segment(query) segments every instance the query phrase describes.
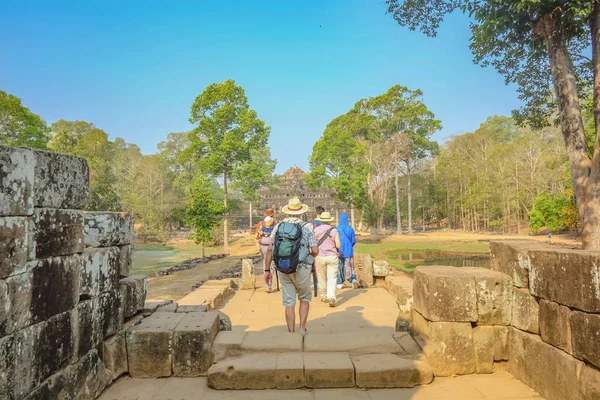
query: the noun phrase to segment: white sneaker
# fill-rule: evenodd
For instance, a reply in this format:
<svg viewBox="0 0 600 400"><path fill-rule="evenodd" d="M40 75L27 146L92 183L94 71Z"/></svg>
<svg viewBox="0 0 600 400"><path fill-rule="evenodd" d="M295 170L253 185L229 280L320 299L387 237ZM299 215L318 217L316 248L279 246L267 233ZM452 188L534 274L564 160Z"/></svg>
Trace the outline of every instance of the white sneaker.
<svg viewBox="0 0 600 400"><path fill-rule="evenodd" d="M340 289L342 289L343 288L343 284L337 284L337 288Z"/></svg>

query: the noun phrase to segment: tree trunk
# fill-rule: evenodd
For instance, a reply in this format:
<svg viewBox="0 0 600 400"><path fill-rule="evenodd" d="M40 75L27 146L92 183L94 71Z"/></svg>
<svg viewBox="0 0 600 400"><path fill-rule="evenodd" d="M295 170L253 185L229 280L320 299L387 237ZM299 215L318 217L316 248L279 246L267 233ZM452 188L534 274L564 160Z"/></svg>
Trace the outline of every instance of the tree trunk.
<svg viewBox="0 0 600 400"><path fill-rule="evenodd" d="M226 210L224 214L223 224L224 234L224 252L227 253L229 249L228 234L228 211ZM223 172L224 180L224 205L227 210L228 203L227 205L228 198L227 173L227 168L224 168L224 174Z"/></svg>
<svg viewBox="0 0 600 400"><path fill-rule="evenodd" d="M396 210L397 222L396 233L398 234L402 234L401 225L400 203L399 185L398 180L399 177L398 164L396 164L395 175L395 190Z"/></svg>
<svg viewBox="0 0 600 400"><path fill-rule="evenodd" d="M520 219L519 194L519 189L518 170L518 166L519 165L515 164L515 170L516 190L516 218L517 226L516 226L518 236L521 232L520 231Z"/></svg>
<svg viewBox="0 0 600 400"><path fill-rule="evenodd" d="M251 229L253 228L252 211L252 201L250 201L249 204L249 228Z"/></svg>
<svg viewBox="0 0 600 400"><path fill-rule="evenodd" d="M351 215L351 226L353 227L357 226L355 224L355 210L353 205L351 205L350 213Z"/></svg>
<svg viewBox="0 0 600 400"><path fill-rule="evenodd" d="M408 210L407 217L408 221L408 233L411 234L413 233L412 224L412 197L411 176L410 161L406 161L407 169L406 173L407 181L407 188Z"/></svg>
<svg viewBox="0 0 600 400"><path fill-rule="evenodd" d="M205 245L203 241L202 244L202 258L205 258Z"/></svg>
<svg viewBox="0 0 600 400"><path fill-rule="evenodd" d="M585 200L585 213L582 225L582 241L584 249L596 249L600 248L600 4L596 2L591 19L592 45L592 58L594 77L594 89L593 110L596 136L595 145L591 166L590 175Z"/></svg>
<svg viewBox="0 0 600 400"><path fill-rule="evenodd" d="M552 76L557 100L562 132L568 154L573 186L576 198L579 219L585 229L585 218L586 194L590 173L591 161L587 153L587 147L582 116L573 65L560 26L560 15L559 11L543 16L535 26L535 33L543 37L549 58ZM593 212L587 230L589 235L598 225L598 219L593 217ZM584 237L584 247L592 246L593 242L586 241ZM593 44L593 49L598 49L595 45L597 42ZM597 50L593 53L597 57ZM593 68L596 72L596 64Z"/></svg>

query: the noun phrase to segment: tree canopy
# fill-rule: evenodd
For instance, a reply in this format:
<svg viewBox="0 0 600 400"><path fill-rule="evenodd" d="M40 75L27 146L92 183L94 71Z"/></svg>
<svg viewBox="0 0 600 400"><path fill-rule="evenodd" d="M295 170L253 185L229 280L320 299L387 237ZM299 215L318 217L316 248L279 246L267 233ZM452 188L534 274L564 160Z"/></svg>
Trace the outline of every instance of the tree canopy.
<svg viewBox="0 0 600 400"><path fill-rule="evenodd" d="M33 113L21 103L21 99L15 96L0 90L0 144L10 146L18 146L45 149L49 138L49 130L44 120L38 115Z"/></svg>

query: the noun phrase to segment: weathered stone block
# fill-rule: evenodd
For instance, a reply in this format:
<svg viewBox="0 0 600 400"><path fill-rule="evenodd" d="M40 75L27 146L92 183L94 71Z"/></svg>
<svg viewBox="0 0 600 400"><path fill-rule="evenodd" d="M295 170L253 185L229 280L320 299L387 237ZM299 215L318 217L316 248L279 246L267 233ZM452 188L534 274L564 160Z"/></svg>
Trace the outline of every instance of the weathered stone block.
<svg viewBox="0 0 600 400"><path fill-rule="evenodd" d="M250 259L242 259L242 275L240 280L239 287L242 290L253 290L255 287L255 282L256 278L253 261Z"/></svg>
<svg viewBox="0 0 600 400"><path fill-rule="evenodd" d="M212 311L208 313L217 313L219 317L219 331L231 331L232 329L232 324L231 320L228 315L227 316L224 312L216 310L218 311Z"/></svg>
<svg viewBox="0 0 600 400"><path fill-rule="evenodd" d="M4 279L12 275L24 273L27 260L27 249L28 219L25 217L0 217L0 279Z"/></svg>
<svg viewBox="0 0 600 400"><path fill-rule="evenodd" d="M429 336L423 349L429 363L433 370L435 376L445 376L473 374L476 370L476 359L471 323L443 322L429 322Z"/></svg>
<svg viewBox="0 0 600 400"><path fill-rule="evenodd" d="M113 381L122 375L128 373L127 354L125 334L124 332L120 332L105 340L103 344L103 361L106 367L110 372Z"/></svg>
<svg viewBox="0 0 600 400"><path fill-rule="evenodd" d="M14 387L14 370L15 366L14 357L15 356L14 349L14 336L7 336L0 339L0 398L10 400L14 399L13 391Z"/></svg>
<svg viewBox="0 0 600 400"><path fill-rule="evenodd" d="M106 369L98 354L97 350L93 350L75 364L70 365L66 368L56 373L43 383L41 387L28 396L26 400L67 399L93 399L99 396L102 392L111 382L111 376L110 371Z"/></svg>
<svg viewBox="0 0 600 400"><path fill-rule="evenodd" d="M373 261L371 255L367 254L355 254L356 268L359 282L364 286L374 286L373 267Z"/></svg>
<svg viewBox="0 0 600 400"><path fill-rule="evenodd" d="M274 389L276 386L276 375L277 359L278 355L275 353L259 353L255 354L249 354L239 358L226 360L220 362L211 366L208 372L208 386L213 389L222 390L241 390L248 389L252 390L269 389Z"/></svg>
<svg viewBox="0 0 600 400"><path fill-rule="evenodd" d="M114 334L120 329L122 328L124 322L124 318L120 311L120 300L119 291L114 290L101 294L98 298L100 303L101 315L100 314L101 328L103 335L103 339Z"/></svg>
<svg viewBox="0 0 600 400"><path fill-rule="evenodd" d="M356 373L356 386L363 388L406 388L431 383L433 379L433 374L431 368L424 362L402 358L392 354L372 354L351 357Z"/></svg>
<svg viewBox="0 0 600 400"><path fill-rule="evenodd" d="M380 353L392 353L403 354L404 351L389 332L375 329L371 330L365 329L359 336L354 332L349 332L326 334L313 334L309 335L304 338L304 352L342 352L354 355ZM300 349L302 349L302 343L300 343ZM254 333L250 332L247 337Z"/></svg>
<svg viewBox="0 0 600 400"><path fill-rule="evenodd" d="M582 372L580 380L581 384L580 388L581 394L581 400L593 400L600 399L600 371L597 370L588 366L583 366Z"/></svg>
<svg viewBox="0 0 600 400"><path fill-rule="evenodd" d="M103 247L128 245L132 243L133 235L133 224L131 216L125 213L111 212L87 212L84 214L85 222L85 226L84 230L85 236L85 243L86 247Z"/></svg>
<svg viewBox="0 0 600 400"><path fill-rule="evenodd" d="M203 313L189 313L184 316L175 329L173 339L174 346L173 351L173 375L183 377L198 376L207 371L212 364L212 359L211 346L213 341L219 330L219 317L217 313Z"/></svg>
<svg viewBox="0 0 600 400"><path fill-rule="evenodd" d="M527 333L512 327L510 334L510 350L509 371L517 378L522 381L548 400L580 400L579 377L584 364L561 350L543 342L538 335Z"/></svg>
<svg viewBox="0 0 600 400"><path fill-rule="evenodd" d="M593 315L577 311L573 311L571 317L571 325L572 339L573 355L578 358L586 361L600 369L600 315Z"/></svg>
<svg viewBox="0 0 600 400"><path fill-rule="evenodd" d="M404 313L410 313L413 302L413 279L407 276L387 276L385 279L387 291L395 297L396 297L399 310Z"/></svg>
<svg viewBox="0 0 600 400"><path fill-rule="evenodd" d="M396 320L395 329L396 332L410 332L410 330L411 312L405 312L399 311L398 316Z"/></svg>
<svg viewBox="0 0 600 400"><path fill-rule="evenodd" d="M21 330L14 335L14 359L15 365L13 382L15 393L15 397L19 399L23 398L45 379L66 366L72 358L73 352L70 312L66 312L55 316L46 321Z"/></svg>
<svg viewBox="0 0 600 400"><path fill-rule="evenodd" d="M514 286L521 288L529 288L529 272L531 264L528 251L531 249L537 249L543 246L534 241L518 240L504 240L500 241L490 241L490 250L491 256L490 269L511 276Z"/></svg>
<svg viewBox="0 0 600 400"><path fill-rule="evenodd" d="M5 335L10 334L31 324L31 313L30 309L31 301L31 284L29 274L25 273L24 274L16 275L5 280L0 280L0 314L0 337Z"/></svg>
<svg viewBox="0 0 600 400"><path fill-rule="evenodd" d="M89 192L89 170L87 162L85 159L58 153L45 151L36 151L34 152L36 160L35 167L34 191L35 207L42 207L68 209L81 209L85 208L88 202Z"/></svg>
<svg viewBox="0 0 600 400"><path fill-rule="evenodd" d="M133 245L127 245L123 246L119 246L119 275L121 278L129 276L131 273L132 263L133 249Z"/></svg>
<svg viewBox="0 0 600 400"><path fill-rule="evenodd" d="M161 307L160 307L155 311L158 312L176 312L178 308L178 303L174 303ZM205 309L204 311L206 311Z"/></svg>
<svg viewBox="0 0 600 400"><path fill-rule="evenodd" d="M137 313L137 301L135 293L135 282L131 281L125 281L121 280L119 284L119 318L124 320L125 319L131 317Z"/></svg>
<svg viewBox="0 0 600 400"><path fill-rule="evenodd" d="M543 341L561 349L567 353L572 354L571 327L571 310L567 307L542 299L539 304L539 324L541 336Z"/></svg>
<svg viewBox="0 0 600 400"><path fill-rule="evenodd" d="M430 322L425 319L420 313L413 308L411 315L410 333L420 346L422 349L427 342L429 335L429 326Z"/></svg>
<svg viewBox="0 0 600 400"><path fill-rule="evenodd" d="M408 332L395 332L393 335L394 340L401 346L405 355L416 355L421 354L421 349L417 342L412 338Z"/></svg>
<svg viewBox="0 0 600 400"><path fill-rule="evenodd" d="M511 328L506 326L494 326L494 361L509 361L509 333Z"/></svg>
<svg viewBox="0 0 600 400"><path fill-rule="evenodd" d="M208 308L206 305L180 305L182 306L178 306L174 312L180 313L201 312L207 312ZM164 310L167 311L169 310Z"/></svg>
<svg viewBox="0 0 600 400"><path fill-rule="evenodd" d="M476 283L478 318L478 325L510 325L511 321L512 285L510 277L505 274L484 268L470 267L464 267L462 270L474 276Z"/></svg>
<svg viewBox="0 0 600 400"><path fill-rule="evenodd" d="M147 276L143 275L133 275L123 279L119 282L133 282L135 289L135 295L137 311L141 311L143 310L147 292Z"/></svg>
<svg viewBox="0 0 600 400"><path fill-rule="evenodd" d="M28 149L0 146L0 216L31 215L33 211L34 204L33 189L35 165L35 158L33 152Z"/></svg>
<svg viewBox="0 0 600 400"><path fill-rule="evenodd" d="M252 331L247 333L241 347L243 351L258 352L300 352L303 348L303 338L300 334L277 331L265 332L258 332ZM305 351L311 351L310 346Z"/></svg>
<svg viewBox="0 0 600 400"><path fill-rule="evenodd" d="M96 349L103 339L102 324L102 317L103 311L100 306L100 302L98 298L94 298L79 303L71 312L71 325L73 340L73 350L75 360L84 356L93 349Z"/></svg>
<svg viewBox="0 0 600 400"><path fill-rule="evenodd" d="M478 321L477 300L474 275L464 271L460 268L443 266L416 267L414 283L414 308L428 320L433 321L474 322Z"/></svg>
<svg viewBox="0 0 600 400"><path fill-rule="evenodd" d="M283 390L290 389L296 389L303 388L305 385L303 353L299 352L294 353L279 353L277 357L277 363L275 377L276 385L277 389Z"/></svg>
<svg viewBox="0 0 600 400"><path fill-rule="evenodd" d="M168 313L155 313L146 318L138 325L134 326L127 332L126 337L128 357L129 373L133 378L157 378L170 376L172 372L173 332L176 327L186 314Z"/></svg>
<svg viewBox="0 0 600 400"><path fill-rule="evenodd" d="M495 340L495 327L491 326L478 326L473 329L473 341L474 345L476 366L475 371L478 374L491 374L493 371L494 358Z"/></svg>
<svg viewBox="0 0 600 400"><path fill-rule="evenodd" d="M527 289L515 289L513 292L513 296L512 325L519 329L529 332L539 334L539 305L537 300L531 295Z"/></svg>
<svg viewBox="0 0 600 400"><path fill-rule="evenodd" d="M82 252L84 248L83 235L83 211L69 210L47 208L36 208L28 223L28 237L29 259L42 259L54 256L69 255Z"/></svg>
<svg viewBox="0 0 600 400"><path fill-rule="evenodd" d="M305 372L306 386L310 388L336 388L353 387L355 383L354 367L348 353L304 353L304 368Z"/></svg>
<svg viewBox="0 0 600 400"><path fill-rule="evenodd" d="M102 293L114 290L118 288L119 278L119 247L110 247L108 248L86 248L82 256L82 265L80 277L81 285L81 296L85 298L95 297Z"/></svg>
<svg viewBox="0 0 600 400"><path fill-rule="evenodd" d="M587 312L600 313L600 282L598 268L600 264L600 252L564 249L545 249L543 250L533 250L529 252L531 258L530 287L531 293L535 296Z"/></svg>
<svg viewBox="0 0 600 400"><path fill-rule="evenodd" d="M393 268L387 261L383 260L376 260L374 261L373 262L373 276L376 277L386 277L393 274Z"/></svg>
<svg viewBox="0 0 600 400"><path fill-rule="evenodd" d="M242 353L241 345L246 335L245 331L238 330L234 331L223 331L218 333L213 342L212 346L213 358L215 362L217 362L227 358L240 356Z"/></svg>

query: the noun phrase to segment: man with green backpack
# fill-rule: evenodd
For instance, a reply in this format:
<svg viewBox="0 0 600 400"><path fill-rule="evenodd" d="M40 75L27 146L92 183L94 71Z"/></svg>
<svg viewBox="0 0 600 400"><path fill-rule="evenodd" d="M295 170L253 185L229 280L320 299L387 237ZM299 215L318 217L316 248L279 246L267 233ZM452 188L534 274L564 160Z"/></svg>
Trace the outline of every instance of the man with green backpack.
<svg viewBox="0 0 600 400"><path fill-rule="evenodd" d="M267 250L265 264L270 266L272 259L279 273L282 295L282 302L285 309L286 320L289 332L295 332L295 314L296 296L300 301L299 313L300 319L300 332L304 337L307 333L306 326L311 300L313 296L311 278L314 258L318 253L318 248L312 224L303 221L300 217L308 211L308 205L302 204L297 196L289 200L288 205L282 208L282 212L290 216L276 225L271 235L272 243Z"/></svg>

